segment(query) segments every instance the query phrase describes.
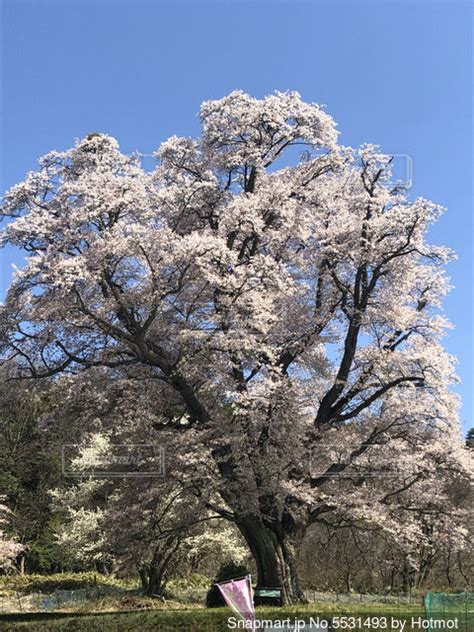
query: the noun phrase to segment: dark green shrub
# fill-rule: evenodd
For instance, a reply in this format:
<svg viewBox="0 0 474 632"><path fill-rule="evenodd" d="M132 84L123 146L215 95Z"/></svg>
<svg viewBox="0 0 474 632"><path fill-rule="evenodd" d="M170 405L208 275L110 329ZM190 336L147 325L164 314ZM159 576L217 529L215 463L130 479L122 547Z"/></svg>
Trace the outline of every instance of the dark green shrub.
<svg viewBox="0 0 474 632"><path fill-rule="evenodd" d="M221 607L225 606L224 600L218 588L215 584L217 582L222 582L243 577L249 574L248 570L245 566L236 564L232 562L221 566L217 576L206 597L206 605L208 608Z"/></svg>

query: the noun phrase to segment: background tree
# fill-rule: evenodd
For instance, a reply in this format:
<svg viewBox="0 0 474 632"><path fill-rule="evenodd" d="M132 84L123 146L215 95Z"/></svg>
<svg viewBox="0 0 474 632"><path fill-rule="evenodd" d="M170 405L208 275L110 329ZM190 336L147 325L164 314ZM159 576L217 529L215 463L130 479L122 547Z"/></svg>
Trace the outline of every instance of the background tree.
<svg viewBox="0 0 474 632"><path fill-rule="evenodd" d="M55 545L53 533L55 519L49 507L50 499L47 491L53 486L63 484L61 468L61 444L66 441L68 426L63 423L54 436L47 434L41 424L41 418L49 410L53 410L56 405L52 385L45 382L30 382L10 380L12 372L4 372L0 378L0 493L5 496L7 504L12 510L10 517L11 526L24 548L23 554L18 561L18 569L33 572L44 572L58 570L58 552Z"/></svg>
<svg viewBox="0 0 474 632"><path fill-rule="evenodd" d="M474 428L472 428L467 432L466 439L466 445L470 448L474 447Z"/></svg>

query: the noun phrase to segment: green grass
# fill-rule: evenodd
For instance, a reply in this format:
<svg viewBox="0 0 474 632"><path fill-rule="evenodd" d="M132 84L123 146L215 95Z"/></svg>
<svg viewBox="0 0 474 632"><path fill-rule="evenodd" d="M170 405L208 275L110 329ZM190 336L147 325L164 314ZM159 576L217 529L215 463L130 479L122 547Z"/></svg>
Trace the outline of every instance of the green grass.
<svg viewBox="0 0 474 632"><path fill-rule="evenodd" d="M56 589L72 590L94 585L121 588L125 593L118 597L110 596L75 606L76 612L41 612L0 615L0 631L26 630L32 632L60 631L91 632L97 631L104 632L152 631L165 632L221 632L229 629L227 623L231 612L226 608L210 609L170 602L164 603L140 595L133 590L137 583L93 573L68 573L48 576L35 575L0 577L0 593L13 594L17 591L26 594L34 592L52 592ZM425 616L420 600L420 604L374 603L363 602L345 603L323 603L280 608L257 608L257 619L285 620L305 619L335 615L393 617L407 622L403 632L420 632L410 626L412 616ZM200 576L194 576L181 581L176 580L171 587L177 589L205 587L207 579ZM460 625L459 632L474 632L474 613L469 627ZM462 624L464 616L453 608L451 616L459 616Z"/></svg>
<svg viewBox="0 0 474 632"><path fill-rule="evenodd" d="M19 592L26 594L34 592L51 593L55 590L77 590L83 588L94 586L98 586L125 589L137 588L138 584L137 581L116 578L115 576L110 575L108 576L92 572L84 572L82 573L64 573L48 575L31 574L4 576L0 576L0 594L6 595L10 593Z"/></svg>
<svg viewBox="0 0 474 632"><path fill-rule="evenodd" d="M185 577L179 578L170 579L166 585L166 589L171 592L175 590L198 589L209 589L212 583L212 579L201 574L194 573Z"/></svg>
<svg viewBox="0 0 474 632"><path fill-rule="evenodd" d="M230 614L229 609L219 608L210 610L203 609L185 610L136 612L78 616L52 615L35 615L27 621L18 616L0 625L0 630L33 630L40 632L61 630L77 632L79 630L87 632L101 631L108 632L148 631L155 630L161 632L218 632L228 630L227 621ZM423 616L422 607L395 606L383 604L353 604L345 607L341 604L326 604L319 606L313 605L282 608L257 608L257 618L279 620L288 618L292 620L296 617L307 620L311 616L325 616L337 614L393 616L402 619L408 619L412 616Z"/></svg>

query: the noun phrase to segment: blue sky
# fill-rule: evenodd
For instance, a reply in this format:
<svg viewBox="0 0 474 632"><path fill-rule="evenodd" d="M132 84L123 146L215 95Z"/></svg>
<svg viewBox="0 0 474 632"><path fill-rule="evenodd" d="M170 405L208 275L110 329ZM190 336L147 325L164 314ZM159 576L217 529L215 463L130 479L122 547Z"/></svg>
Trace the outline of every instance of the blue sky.
<svg viewBox="0 0 474 632"><path fill-rule="evenodd" d="M89 131L102 131L117 137L123 151L153 152L170 134L189 135L198 134L197 112L202 100L221 97L237 87L259 97L275 90L297 89L305 100L323 103L339 125L342 143L352 145L373 141L389 152L411 155L414 174L413 195L422 194L447 207L448 211L432 231L432 241L453 247L460 258L448 268L455 288L445 302L445 311L456 327L446 338L447 349L459 358L460 392L463 399L462 418L465 428L472 425L472 228L471 3L446 0L349 2L308 0L194 1L42 1L4 0L2 4L2 191L22 179L27 171L35 168L37 158L52 149L66 149ZM15 254L8 250L2 255L1 296L8 285Z"/></svg>

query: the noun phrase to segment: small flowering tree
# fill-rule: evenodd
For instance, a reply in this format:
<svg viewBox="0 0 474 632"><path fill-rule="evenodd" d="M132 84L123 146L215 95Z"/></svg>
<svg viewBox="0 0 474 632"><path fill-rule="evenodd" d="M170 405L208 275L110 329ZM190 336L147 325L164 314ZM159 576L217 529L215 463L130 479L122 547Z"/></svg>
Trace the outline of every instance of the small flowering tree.
<svg viewBox="0 0 474 632"><path fill-rule="evenodd" d="M57 488L49 491L52 509L61 517L55 532L56 542L61 553L62 559L72 568L76 567L84 568L94 564L100 568L106 568L113 560L104 527L105 521L104 501L108 491L102 482L87 476L87 470L91 472L99 466L101 457L106 454L109 444L106 436L99 434L88 437L89 441L72 461L69 467L80 476L83 472L84 476L77 479L68 487Z"/></svg>
<svg viewBox="0 0 474 632"><path fill-rule="evenodd" d="M334 120L317 105L304 103L297 93L277 93L258 101L237 90L223 99L202 104L202 136L196 139L172 137L159 148L157 169L145 173L137 157L122 155L114 138L91 133L66 152L52 152L40 160L40 168L6 194L2 213L11 219L2 239L28 254L28 262L16 275L1 313L4 358L21 363L22 376L43 377L104 368L110 380L139 378L143 399L152 403L153 426L172 444L201 501L235 523L247 541L257 564L260 585L281 585L286 603L301 599L295 556L309 525L332 513L387 522L402 538L414 536L412 526L395 526L399 500L433 473L427 448L433 438L456 456L460 444L456 401L448 386L455 378L452 360L439 343L447 323L438 310L448 286L442 269L452 253L426 243L426 230L442 209L425 198L410 200L402 187L391 183L391 159L370 144L356 151L339 144ZM396 477L377 487L367 485L369 475L382 471L387 454L400 457Z"/></svg>

